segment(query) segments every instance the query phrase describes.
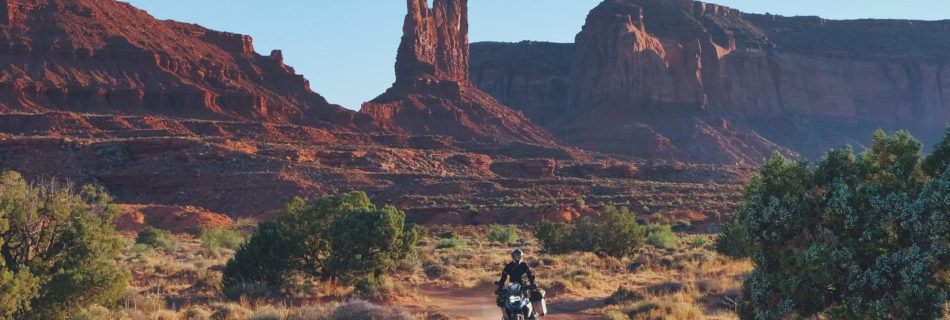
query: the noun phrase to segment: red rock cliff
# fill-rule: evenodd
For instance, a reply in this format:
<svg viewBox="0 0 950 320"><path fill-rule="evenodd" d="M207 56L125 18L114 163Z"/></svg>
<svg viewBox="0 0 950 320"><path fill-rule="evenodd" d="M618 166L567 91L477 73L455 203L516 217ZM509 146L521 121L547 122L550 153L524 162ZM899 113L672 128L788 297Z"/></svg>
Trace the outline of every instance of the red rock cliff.
<svg viewBox="0 0 950 320"><path fill-rule="evenodd" d="M590 12L583 30L577 35L569 71L558 76L570 76L570 97L543 106L511 102L513 109L545 109L557 111L559 120L545 120L545 126L565 142L591 149L653 158L722 163L742 162L757 163L774 149L787 149L813 157L841 144L866 145L874 128L909 129L929 145L942 135L944 125L950 118L950 67L947 50L950 46L950 22L879 20L834 21L811 17L787 17L747 14L721 6L685 0L606 0ZM479 78L478 86L521 78L539 80L537 69L503 74L495 79ZM540 98L528 90L526 96L505 96L506 101L536 101ZM490 62L473 65L473 74L483 75Z"/></svg>
<svg viewBox="0 0 950 320"><path fill-rule="evenodd" d="M77 112L139 115L148 114L207 119L249 120L351 128L359 115L328 103L324 98L310 90L308 81L284 64L280 55L263 56L255 53L249 36L210 30L191 24L158 20L126 3L109 0L2 0L0 11L7 14L0 19L0 112L42 112L60 110Z"/></svg>
<svg viewBox="0 0 950 320"><path fill-rule="evenodd" d="M371 116L377 125L392 133L415 135L445 135L464 141L472 140L485 142L504 141L518 141L545 144L555 144L553 137L545 130L531 122L520 112L513 111L490 96L474 87L469 80L469 57L467 0L435 0L431 9L425 0L407 0L408 6L402 41L400 45L395 66L396 82L387 92L362 106L361 112Z"/></svg>
<svg viewBox="0 0 950 320"><path fill-rule="evenodd" d="M427 0L410 0L408 4L408 12L404 25L404 34L397 55L396 70L397 82L413 81L419 78L431 77L435 79L468 82L469 62L467 0L455 1L435 1L432 8L428 8Z"/></svg>

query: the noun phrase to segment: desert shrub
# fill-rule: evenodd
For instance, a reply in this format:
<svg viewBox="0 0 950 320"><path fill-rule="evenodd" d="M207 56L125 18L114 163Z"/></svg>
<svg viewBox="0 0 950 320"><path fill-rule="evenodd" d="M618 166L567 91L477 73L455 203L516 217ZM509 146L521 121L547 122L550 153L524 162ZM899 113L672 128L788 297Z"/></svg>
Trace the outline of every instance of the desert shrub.
<svg viewBox="0 0 950 320"><path fill-rule="evenodd" d="M375 305L365 301L359 300L353 300L339 307L333 312L329 318L333 320L368 319L406 320L413 320L414 318L409 312L399 307L388 307Z"/></svg>
<svg viewBox="0 0 950 320"><path fill-rule="evenodd" d="M212 305L212 311L211 319L216 320L244 320L251 316L252 312L241 306L233 303L220 303Z"/></svg>
<svg viewBox="0 0 950 320"><path fill-rule="evenodd" d="M778 154L773 155L746 185L741 202L733 216L733 242L744 241L755 268L743 285L743 302L737 308L743 318L803 318L818 316L839 319L934 319L942 316L948 295L948 278L941 276L950 270L950 215L950 170L946 170L950 131L928 159L921 158L922 144L903 130L890 137L880 130L874 133L871 148L857 156L847 147L829 152L812 169L804 160L792 161Z"/></svg>
<svg viewBox="0 0 950 320"><path fill-rule="evenodd" d="M468 247L468 243L466 239L456 234L455 237L444 239L437 243L436 248L441 249L445 249L454 248L463 249Z"/></svg>
<svg viewBox="0 0 950 320"><path fill-rule="evenodd" d="M696 235L691 238L690 242L690 246L693 248L703 248L709 245L710 240L709 239L706 235Z"/></svg>
<svg viewBox="0 0 950 320"><path fill-rule="evenodd" d="M518 235L518 227L514 225L500 225L494 224L489 227L487 234L488 240L492 242L495 242L507 245L513 244L517 242L519 238Z"/></svg>
<svg viewBox="0 0 950 320"><path fill-rule="evenodd" d="M646 292L653 295L671 294L680 292L684 290L684 285L678 282L667 281L662 283L651 285L646 287Z"/></svg>
<svg viewBox="0 0 950 320"><path fill-rule="evenodd" d="M364 275L354 280L354 289L356 294L364 298L376 300L379 300L387 296L395 290L395 285L391 278L385 275L376 276L370 275Z"/></svg>
<svg viewBox="0 0 950 320"><path fill-rule="evenodd" d="M679 237L674 233L669 225L665 225L651 224L648 229L648 233L646 242L655 247L665 249L675 249L679 247Z"/></svg>
<svg viewBox="0 0 950 320"><path fill-rule="evenodd" d="M535 228L535 236L539 241L544 249L553 254L560 254L569 252L573 250L571 236L574 231L574 226L569 224L563 223L552 222L548 220L542 220Z"/></svg>
<svg viewBox="0 0 950 320"><path fill-rule="evenodd" d="M221 228L216 228L214 229L206 229L201 231L200 238L202 242L202 247L212 256L216 257L220 255L220 249L225 248L233 250L238 249L243 240L238 232L234 230Z"/></svg>
<svg viewBox="0 0 950 320"><path fill-rule="evenodd" d="M183 320L209 320L213 317L211 311L201 306L193 306L185 310L183 314Z"/></svg>
<svg viewBox="0 0 950 320"><path fill-rule="evenodd" d="M303 276L327 279L338 279L348 284L367 275L377 277L383 273L394 269L412 252L419 237L424 231L422 227L405 223L405 213L391 206L376 209L364 192L353 192L332 196L325 196L309 204L298 197L287 204L276 219L259 224L249 241L242 244L228 263L223 273L223 283L228 287L248 283L260 283L281 288L291 288L293 283L289 277Z"/></svg>
<svg viewBox="0 0 950 320"><path fill-rule="evenodd" d="M120 212L101 188L85 186L77 193L69 187L51 183L35 186L28 185L17 172L5 172L0 175L0 259L0 318L31 319L61 318L92 305L114 307L125 291L129 272L120 270L115 263L122 243L113 228L113 220Z"/></svg>
<svg viewBox="0 0 950 320"><path fill-rule="evenodd" d="M156 248L169 249L173 247L172 235L170 231L161 229L151 226L147 226L139 231L135 240L136 244L142 244L151 246Z"/></svg>
<svg viewBox="0 0 950 320"><path fill-rule="evenodd" d="M598 241L598 247L601 253L612 257L621 258L629 255L635 252L643 246L646 240L645 235L647 230L637 222L635 214L624 207L618 208L608 206L601 211L601 224L597 227Z"/></svg>
<svg viewBox="0 0 950 320"><path fill-rule="evenodd" d="M548 252L556 254L565 253L574 251L593 252L619 258L629 255L641 248L645 242L645 229L637 222L635 214L624 207L618 208L611 206L606 206L601 212L601 222L597 223L589 217L583 217L574 224L560 223L543 220L535 227L535 235L541 244Z"/></svg>
<svg viewBox="0 0 950 320"><path fill-rule="evenodd" d="M575 200L575 206L578 208L583 208L587 206L586 202L583 196L578 196Z"/></svg>
<svg viewBox="0 0 950 320"><path fill-rule="evenodd" d="M623 304L629 302L640 300L642 299L642 295L634 291L627 289L621 285L614 293L605 300L605 304L610 305L614 305Z"/></svg>
<svg viewBox="0 0 950 320"><path fill-rule="evenodd" d="M597 252L600 248L600 236L598 224L590 217L585 216L578 219L574 226L573 231L570 237L571 241L571 247L573 251L592 252Z"/></svg>
<svg viewBox="0 0 950 320"><path fill-rule="evenodd" d="M716 238L715 243L716 251L726 256L737 258L741 258L748 257L751 249L750 244L743 235L737 219L730 219L723 227L722 231Z"/></svg>
<svg viewBox="0 0 950 320"><path fill-rule="evenodd" d="M431 264L424 267L424 272L429 279L438 279L445 275L448 271L446 267L441 264Z"/></svg>
<svg viewBox="0 0 950 320"><path fill-rule="evenodd" d="M680 219L682 220L677 220L671 227L671 229L675 232L685 232L689 230L692 226L691 222L687 220L684 220Z"/></svg>

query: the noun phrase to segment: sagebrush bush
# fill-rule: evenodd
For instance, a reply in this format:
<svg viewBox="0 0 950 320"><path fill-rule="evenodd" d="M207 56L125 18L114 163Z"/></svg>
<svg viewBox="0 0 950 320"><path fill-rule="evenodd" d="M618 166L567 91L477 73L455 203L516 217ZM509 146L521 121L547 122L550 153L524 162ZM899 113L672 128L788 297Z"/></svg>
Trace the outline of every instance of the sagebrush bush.
<svg viewBox="0 0 950 320"><path fill-rule="evenodd" d="M680 241L679 237L672 230L670 225L665 225L651 224L648 229L648 234L646 240L646 242L655 247L665 249L676 249L679 247Z"/></svg>
<svg viewBox="0 0 950 320"><path fill-rule="evenodd" d="M161 229L151 226L147 226L138 232L135 242L138 244L143 244L158 248L169 249L173 247L173 243L172 236L170 231Z"/></svg>
<svg viewBox="0 0 950 320"><path fill-rule="evenodd" d="M201 230L200 238L202 242L202 247L212 256L217 258L220 254L220 249L223 248L234 250L238 249L243 240L238 232L234 230L221 228Z"/></svg>
<svg viewBox="0 0 950 320"><path fill-rule="evenodd" d="M516 243L519 239L518 234L518 227L514 225L500 225L494 224L489 226L487 233L487 237L489 241L503 244L508 245Z"/></svg>
<svg viewBox="0 0 950 320"><path fill-rule="evenodd" d="M440 241L436 246L436 248L441 249L455 248L459 249L463 249L468 247L468 241L464 238L460 236L456 235L455 237L444 239Z"/></svg>

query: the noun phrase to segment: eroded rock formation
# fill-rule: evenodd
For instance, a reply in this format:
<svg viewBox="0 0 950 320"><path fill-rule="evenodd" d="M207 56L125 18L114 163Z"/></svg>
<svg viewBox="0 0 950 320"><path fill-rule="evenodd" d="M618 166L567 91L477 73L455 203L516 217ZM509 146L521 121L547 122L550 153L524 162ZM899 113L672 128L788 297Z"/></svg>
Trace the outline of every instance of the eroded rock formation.
<svg viewBox="0 0 950 320"><path fill-rule="evenodd" d="M591 11L583 30L576 36L574 56L560 68L530 69L511 67L509 72L496 72L505 59L521 59L538 54L523 49L514 58L497 56L487 62L476 44L472 67L475 84L493 94L499 93L491 84L546 81L545 79L569 77L570 94L540 105L532 101L544 101L537 90L503 90L502 100L533 118L543 109L551 112L538 120L563 142L594 150L622 153L647 158L720 163L746 162L754 165L775 149L802 153L812 158L831 148L850 143L859 149L869 142L872 131L880 127L888 130L909 129L927 144L935 144L950 116L950 53L950 21L865 20L837 21L818 18L747 14L726 7L688 0L607 0ZM509 44L509 52L524 45ZM566 70L558 74L548 70Z"/></svg>
<svg viewBox="0 0 950 320"><path fill-rule="evenodd" d="M4 0L0 2L0 71L0 112L44 112L55 110L78 112L137 115L156 115L219 120L247 120L302 124L346 130L356 128L360 115L328 103L324 98L310 90L308 81L284 64L279 53L263 56L255 53L250 36L210 30L191 24L158 20L126 3L94 0Z"/></svg>
<svg viewBox="0 0 950 320"><path fill-rule="evenodd" d="M407 0L408 8L403 35L396 61L396 82L387 92L362 106L361 112L374 118L377 125L392 133L416 135L446 135L461 141L520 141L533 143L554 144L554 139L547 131L531 122L521 113L512 110L473 86L469 80L469 57L467 0L434 0L432 8L428 8L427 0Z"/></svg>

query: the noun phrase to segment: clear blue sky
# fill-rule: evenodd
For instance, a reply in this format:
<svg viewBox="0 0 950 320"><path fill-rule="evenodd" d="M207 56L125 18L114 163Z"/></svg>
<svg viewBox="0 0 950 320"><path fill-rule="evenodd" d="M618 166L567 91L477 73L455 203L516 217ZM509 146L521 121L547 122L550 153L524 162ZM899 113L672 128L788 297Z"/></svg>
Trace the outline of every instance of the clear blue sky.
<svg viewBox="0 0 950 320"><path fill-rule="evenodd" d="M330 102L354 109L384 91L394 81L393 66L406 8L403 0L128 0L134 5L147 11L159 19L170 19L198 24L213 29L252 35L256 51L266 55L273 49L282 49L286 62L310 80L312 89L326 97ZM470 41L512 41L529 40L571 42L583 24L587 12L598 4L601 0L470 0ZM787 15L816 15L832 19L881 18L897 18L937 20L950 18L950 3L945 0L913 0L909 1L879 0L719 0L714 2L747 12Z"/></svg>

